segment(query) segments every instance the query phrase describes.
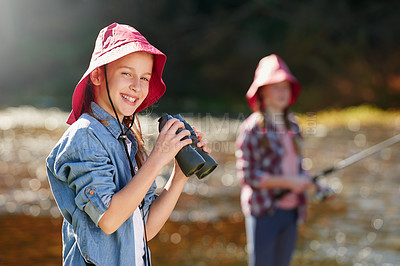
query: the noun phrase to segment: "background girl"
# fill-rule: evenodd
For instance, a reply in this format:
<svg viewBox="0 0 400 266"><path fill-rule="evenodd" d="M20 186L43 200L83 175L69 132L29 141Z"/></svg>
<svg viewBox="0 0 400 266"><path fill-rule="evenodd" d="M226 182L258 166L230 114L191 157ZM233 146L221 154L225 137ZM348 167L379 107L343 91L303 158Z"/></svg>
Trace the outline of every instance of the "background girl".
<svg viewBox="0 0 400 266"><path fill-rule="evenodd" d="M289 265L296 241L297 233L297 221L304 221L306 212L306 199L305 190L311 187L312 183L301 167L301 160L302 140L299 127L288 108L295 103L300 93L301 87L284 62L277 55L271 54L260 61L255 73L255 78L246 95L247 100L253 113L242 123L237 140L237 165L238 177L242 183L241 200L242 209L245 216L249 265L269 265L274 266ZM291 191L280 199L275 197L282 189Z"/></svg>
<svg viewBox="0 0 400 266"><path fill-rule="evenodd" d="M72 110L67 122L71 125L46 159L48 176L53 195L64 218L62 231L63 243L63 265L151 265L147 242L157 234L170 215L187 180L176 163L170 178L160 196L155 195L155 178L163 167L170 162L182 147L192 142L190 139L182 140L185 136L189 136L191 132L184 130L175 135L178 128L184 128L183 123L174 118L167 122L160 133L150 154L146 154L139 124L135 114L151 105L165 93L165 85L162 79L162 72L167 57L152 45L135 29L129 26L115 23L100 31L89 67L76 87L73 95ZM197 133L201 141L198 146L209 152L201 133Z"/></svg>

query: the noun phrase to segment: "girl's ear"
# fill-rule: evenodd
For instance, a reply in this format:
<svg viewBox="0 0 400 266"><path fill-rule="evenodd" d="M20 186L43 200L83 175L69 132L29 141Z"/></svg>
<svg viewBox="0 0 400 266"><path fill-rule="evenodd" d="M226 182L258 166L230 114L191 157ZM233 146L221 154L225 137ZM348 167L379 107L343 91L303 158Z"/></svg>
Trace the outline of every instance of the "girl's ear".
<svg viewBox="0 0 400 266"><path fill-rule="evenodd" d="M100 68L97 68L93 70L90 74L90 79L93 84L97 86L99 86L101 84L102 80L102 70L101 72Z"/></svg>

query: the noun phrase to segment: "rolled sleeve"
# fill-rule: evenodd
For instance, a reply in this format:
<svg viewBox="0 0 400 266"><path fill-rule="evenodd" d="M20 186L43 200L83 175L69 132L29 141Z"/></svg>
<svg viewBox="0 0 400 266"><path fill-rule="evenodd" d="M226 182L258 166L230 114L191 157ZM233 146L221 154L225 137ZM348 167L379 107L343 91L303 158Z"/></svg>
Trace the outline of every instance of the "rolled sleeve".
<svg viewBox="0 0 400 266"><path fill-rule="evenodd" d="M87 199L86 204L83 209L90 217L92 220L96 225L97 226L100 219L108 208L109 205L106 205L106 203L102 201L102 199L98 193L97 194L96 188L92 186L89 186L85 188L85 192ZM78 200L82 201L82 198Z"/></svg>
<svg viewBox="0 0 400 266"><path fill-rule="evenodd" d="M75 196L74 200L76 207L85 212L97 226L101 217L108 208L113 194L115 194L116 188L115 184L113 180L115 172L115 168L112 164L104 151L98 151L90 149L83 149L70 155L56 165L56 175L68 183L69 188L75 192Z"/></svg>

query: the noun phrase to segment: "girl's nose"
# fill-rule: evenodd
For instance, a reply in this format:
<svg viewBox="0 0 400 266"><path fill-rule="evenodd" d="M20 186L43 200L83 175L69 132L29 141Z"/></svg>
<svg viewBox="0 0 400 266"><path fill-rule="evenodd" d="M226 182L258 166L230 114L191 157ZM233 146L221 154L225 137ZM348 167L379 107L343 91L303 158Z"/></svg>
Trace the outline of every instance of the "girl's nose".
<svg viewBox="0 0 400 266"><path fill-rule="evenodd" d="M140 79L138 78L134 78L129 86L130 89L134 91L138 91L141 90L140 85Z"/></svg>

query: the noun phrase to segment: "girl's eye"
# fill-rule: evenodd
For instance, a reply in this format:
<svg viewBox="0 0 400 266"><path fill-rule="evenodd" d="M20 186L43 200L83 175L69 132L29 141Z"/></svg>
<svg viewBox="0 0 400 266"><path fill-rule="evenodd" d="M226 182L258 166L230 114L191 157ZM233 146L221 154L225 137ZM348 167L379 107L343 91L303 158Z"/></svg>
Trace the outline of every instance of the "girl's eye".
<svg viewBox="0 0 400 266"><path fill-rule="evenodd" d="M127 72L123 72L123 76L124 75L128 77L131 77L131 74Z"/></svg>
<svg viewBox="0 0 400 266"><path fill-rule="evenodd" d="M141 79L147 82L149 81L149 78L144 77L142 78Z"/></svg>

